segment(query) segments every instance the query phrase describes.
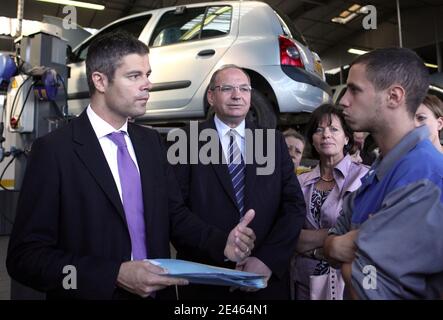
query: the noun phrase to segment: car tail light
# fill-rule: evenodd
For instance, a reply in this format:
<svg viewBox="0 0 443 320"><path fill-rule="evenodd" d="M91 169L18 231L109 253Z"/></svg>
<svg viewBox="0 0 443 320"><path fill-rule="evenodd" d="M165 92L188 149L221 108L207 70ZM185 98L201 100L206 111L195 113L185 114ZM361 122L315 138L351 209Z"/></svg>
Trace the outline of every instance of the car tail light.
<svg viewBox="0 0 443 320"><path fill-rule="evenodd" d="M304 65L301 56L300 52L295 42L286 36L280 35L279 37L280 55L280 59L281 65L286 65L304 68Z"/></svg>

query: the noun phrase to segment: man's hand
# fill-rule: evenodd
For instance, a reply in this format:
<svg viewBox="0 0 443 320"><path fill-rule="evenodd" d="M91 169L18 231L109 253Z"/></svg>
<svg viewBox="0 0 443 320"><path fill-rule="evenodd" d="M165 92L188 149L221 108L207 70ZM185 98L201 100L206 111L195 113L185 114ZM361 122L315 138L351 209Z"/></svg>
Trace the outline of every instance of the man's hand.
<svg viewBox="0 0 443 320"><path fill-rule="evenodd" d="M325 242L325 246L327 253L328 257L341 263L350 263L354 260L356 248L355 241L358 234L358 230L352 230L343 235L339 236L328 236Z"/></svg>
<svg viewBox="0 0 443 320"><path fill-rule="evenodd" d="M122 288L132 293L140 296L144 298L156 291L163 289L168 286L175 285L187 285L188 283L187 279L168 277L167 275L167 271L160 267L152 264L147 261L129 261L121 264L117 280L117 285Z"/></svg>
<svg viewBox="0 0 443 320"><path fill-rule="evenodd" d="M259 259L255 257L248 257L243 261L239 263L237 263L236 268L238 270L254 273L265 276L265 288L267 285L267 283L271 276L272 275L272 271ZM246 287L241 287L240 290L248 292L252 292L260 290L260 288Z"/></svg>
<svg viewBox="0 0 443 320"><path fill-rule="evenodd" d="M254 242L256 238L253 229L246 227L253 219L255 215L255 211L251 209L246 212L243 218L240 222L229 234L224 252L224 255L230 260L234 262L239 262L243 260L250 255L252 250L254 246Z"/></svg>

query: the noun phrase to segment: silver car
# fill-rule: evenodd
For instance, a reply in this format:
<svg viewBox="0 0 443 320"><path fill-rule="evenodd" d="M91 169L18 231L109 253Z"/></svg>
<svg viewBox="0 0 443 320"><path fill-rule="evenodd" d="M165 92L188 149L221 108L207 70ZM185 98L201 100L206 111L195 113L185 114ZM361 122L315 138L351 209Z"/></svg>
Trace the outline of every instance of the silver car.
<svg viewBox="0 0 443 320"><path fill-rule="evenodd" d="M164 123L179 122L183 120L207 118L211 113L206 97L209 81L213 72L224 64L235 64L245 69L250 74L253 89L251 107L248 117L263 127L274 127L280 124L294 124L306 122L307 115L322 103L330 101L331 92L326 80L319 56L309 49L302 35L285 15L263 2L251 1L218 1L158 9L137 14L118 20L108 25L76 47L69 56L70 77L68 81L69 112L77 114L87 106L89 98L84 63L90 42L99 35L121 29L133 34L150 47L150 59L152 70L151 80L154 85L145 115L136 120L146 123Z"/></svg>

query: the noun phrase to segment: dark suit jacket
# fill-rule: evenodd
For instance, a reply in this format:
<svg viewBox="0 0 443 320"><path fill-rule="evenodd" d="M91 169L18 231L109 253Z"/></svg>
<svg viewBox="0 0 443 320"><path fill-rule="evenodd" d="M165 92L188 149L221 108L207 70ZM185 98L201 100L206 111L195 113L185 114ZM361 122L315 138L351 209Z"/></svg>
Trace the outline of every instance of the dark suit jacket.
<svg viewBox="0 0 443 320"><path fill-rule="evenodd" d="M295 249L297 239L305 218L305 203L286 144L280 132L276 131L275 140L275 171L270 175L257 175L256 170L258 166L255 157L253 163L246 165L245 180L245 210L254 209L256 214L250 225L257 237L254 250L251 255L261 259L272 271L273 275L266 289L259 291L255 294L230 294L227 288L220 287L190 286L183 288L179 288L180 298L219 299L227 298L278 299L289 299L289 281L288 272L290 259ZM226 164L214 164L204 165L200 163L185 165L179 164L174 166L175 171L186 203L192 212L198 215L201 219L217 228L229 232L239 221L240 216L236 203L231 179ZM231 263L218 263L209 256L205 256L178 240L174 241L178 258L227 267L236 267ZM217 129L212 119L199 125L199 132L207 128ZM264 140L264 150L267 150L267 131L265 131ZM253 124L246 122L246 128L256 130ZM219 154L223 153L219 142ZM200 142L200 148L207 142Z"/></svg>
<svg viewBox="0 0 443 320"><path fill-rule="evenodd" d="M81 298L104 299L132 297L115 286L121 263L131 259L131 244L122 204L112 175L98 140L85 111L81 116L62 128L34 141L20 195L15 223L10 239L7 260L7 268L11 277L28 286L47 293L47 298ZM163 142L157 132L134 124L128 123L128 132L134 147L141 176L144 201L144 211L148 254L150 258L167 258L170 254L169 240L172 235L198 251L206 252L216 260L224 261L223 251L228 233L206 225L185 207L173 171L167 161ZM63 290L63 267L73 265L77 271L77 290Z"/></svg>

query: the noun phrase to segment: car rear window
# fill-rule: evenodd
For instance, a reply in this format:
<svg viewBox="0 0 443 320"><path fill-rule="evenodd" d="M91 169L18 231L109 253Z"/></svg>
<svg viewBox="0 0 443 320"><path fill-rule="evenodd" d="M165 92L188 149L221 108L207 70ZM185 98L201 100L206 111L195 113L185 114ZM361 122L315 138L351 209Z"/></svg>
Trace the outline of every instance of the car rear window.
<svg viewBox="0 0 443 320"><path fill-rule="evenodd" d="M230 32L230 28L232 16L232 6L212 6L210 7L199 7L178 9L166 12L161 18L154 30L149 45L153 47L157 47L182 42L209 38L226 35Z"/></svg>
<svg viewBox="0 0 443 320"><path fill-rule="evenodd" d="M97 38L97 36L101 36L108 33L116 31L121 30L125 31L131 34L135 37L138 38L151 17L151 15L146 15L141 17L136 17L122 21L113 25L112 25L96 34L92 39L83 45L77 50L76 55L76 62L85 60L86 58L89 46L92 40Z"/></svg>
<svg viewBox="0 0 443 320"><path fill-rule="evenodd" d="M300 43L305 46L308 46L306 41L302 34L297 28L290 18L280 10L276 8L273 8L279 20L282 27L283 33L287 36L289 36Z"/></svg>

